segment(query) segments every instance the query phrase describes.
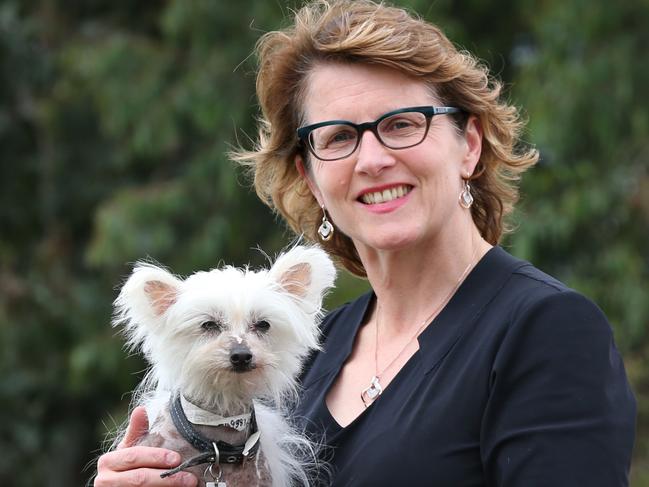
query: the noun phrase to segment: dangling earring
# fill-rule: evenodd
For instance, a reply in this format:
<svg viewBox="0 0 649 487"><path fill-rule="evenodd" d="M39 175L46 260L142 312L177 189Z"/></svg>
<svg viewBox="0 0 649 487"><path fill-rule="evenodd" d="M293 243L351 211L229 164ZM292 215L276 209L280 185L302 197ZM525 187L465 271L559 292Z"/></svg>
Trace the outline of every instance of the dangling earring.
<svg viewBox="0 0 649 487"><path fill-rule="evenodd" d="M464 179L464 187L459 197L459 203L463 208L468 209L473 205L474 199L471 193L471 189L468 180Z"/></svg>
<svg viewBox="0 0 649 487"><path fill-rule="evenodd" d="M322 205L323 215L322 222L317 231L322 241L328 241L332 238L334 231L334 227L328 219L324 205Z"/></svg>

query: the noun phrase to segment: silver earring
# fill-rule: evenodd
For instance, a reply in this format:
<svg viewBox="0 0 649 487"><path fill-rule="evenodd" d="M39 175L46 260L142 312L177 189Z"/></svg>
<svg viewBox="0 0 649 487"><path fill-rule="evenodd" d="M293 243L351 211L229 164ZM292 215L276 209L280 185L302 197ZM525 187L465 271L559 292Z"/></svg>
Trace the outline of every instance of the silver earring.
<svg viewBox="0 0 649 487"><path fill-rule="evenodd" d="M328 219L324 205L322 206L323 214L322 222L317 231L322 241L328 241L332 238L334 231L334 227Z"/></svg>
<svg viewBox="0 0 649 487"><path fill-rule="evenodd" d="M471 189L468 180L464 180L464 187L459 197L459 202L462 207L468 209L473 205L474 199L471 193Z"/></svg>

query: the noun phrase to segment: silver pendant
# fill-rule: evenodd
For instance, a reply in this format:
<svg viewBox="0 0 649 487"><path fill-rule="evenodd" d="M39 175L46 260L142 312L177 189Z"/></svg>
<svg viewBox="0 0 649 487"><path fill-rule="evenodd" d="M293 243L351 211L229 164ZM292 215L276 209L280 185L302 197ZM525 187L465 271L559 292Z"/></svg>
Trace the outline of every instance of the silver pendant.
<svg viewBox="0 0 649 487"><path fill-rule="evenodd" d="M465 184L464 188L460 194L459 201L460 199L460 204L463 208L468 209L473 205L474 199L471 193L469 184L465 180Z"/></svg>
<svg viewBox="0 0 649 487"><path fill-rule="evenodd" d="M334 228L332 224L327 220L323 218L322 222L318 229L318 233L323 241L329 241L332 237L334 232Z"/></svg>
<svg viewBox="0 0 649 487"><path fill-rule="evenodd" d="M225 482L221 482L221 481L216 482L210 481L211 482L206 482L206 487L227 487Z"/></svg>
<svg viewBox="0 0 649 487"><path fill-rule="evenodd" d="M370 386L361 392L361 398L365 406L368 407L382 392L382 387L377 376L374 376L371 380Z"/></svg>

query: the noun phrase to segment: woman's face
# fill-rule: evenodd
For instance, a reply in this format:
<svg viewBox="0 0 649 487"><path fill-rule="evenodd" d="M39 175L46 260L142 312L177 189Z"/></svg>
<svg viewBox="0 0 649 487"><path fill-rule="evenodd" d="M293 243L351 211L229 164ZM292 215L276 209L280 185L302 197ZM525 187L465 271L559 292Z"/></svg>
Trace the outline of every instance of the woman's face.
<svg viewBox="0 0 649 487"><path fill-rule="evenodd" d="M480 155L481 133L477 120L471 116L464 134L459 134L449 115L437 115L432 118L428 134L421 144L407 149L393 150L382 145L371 131L365 131L355 152L344 160L322 161L311 155L309 171L299 155L295 162L307 179L312 192L338 230L349 236L361 252L365 246L369 250L401 250L422 244L428 246L454 228L468 228L469 211L459 205L458 198L462 188L462 178L472 173ZM330 120L344 120L356 123L373 121L388 112L406 107L441 106L426 84L389 68L357 64L324 64L315 68L308 78L304 108L307 125Z"/></svg>

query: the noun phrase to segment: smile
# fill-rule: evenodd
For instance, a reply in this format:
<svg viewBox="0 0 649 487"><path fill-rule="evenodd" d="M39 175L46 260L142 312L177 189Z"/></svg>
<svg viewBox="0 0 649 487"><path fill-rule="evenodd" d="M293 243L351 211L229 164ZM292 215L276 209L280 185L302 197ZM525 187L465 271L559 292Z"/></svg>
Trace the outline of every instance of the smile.
<svg viewBox="0 0 649 487"><path fill-rule="evenodd" d="M399 185L382 191L370 192L364 194L359 198L365 204L378 204L388 202L402 197L408 194L412 190L412 186L404 185Z"/></svg>

